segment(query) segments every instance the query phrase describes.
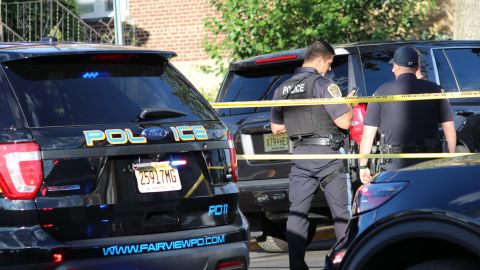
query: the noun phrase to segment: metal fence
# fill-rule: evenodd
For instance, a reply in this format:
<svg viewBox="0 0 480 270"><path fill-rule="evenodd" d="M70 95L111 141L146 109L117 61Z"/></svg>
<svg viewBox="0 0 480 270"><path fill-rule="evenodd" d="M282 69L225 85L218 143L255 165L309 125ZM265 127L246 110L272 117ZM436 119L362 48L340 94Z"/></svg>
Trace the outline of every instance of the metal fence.
<svg viewBox="0 0 480 270"><path fill-rule="evenodd" d="M74 13L65 1L53 0L37 0L33 1L24 1L1 3L1 21L2 31L0 38L5 42L28 41L39 41L40 38L48 35L57 37L59 41L71 41L101 43L112 43L109 39L98 32Z"/></svg>

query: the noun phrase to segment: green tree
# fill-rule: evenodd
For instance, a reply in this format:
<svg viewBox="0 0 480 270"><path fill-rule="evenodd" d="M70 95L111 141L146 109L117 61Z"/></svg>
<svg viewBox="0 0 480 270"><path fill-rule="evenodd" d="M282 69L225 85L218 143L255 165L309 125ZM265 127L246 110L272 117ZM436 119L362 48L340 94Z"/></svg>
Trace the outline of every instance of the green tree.
<svg viewBox="0 0 480 270"><path fill-rule="evenodd" d="M216 71L220 74L225 71L225 62L288 49L303 47L318 39L322 39L332 43L341 43L361 41L403 39L433 38L428 26L421 25L436 6L434 0L324 0L245 0L241 1L233 0L209 0L221 17L207 17L204 24L207 34L204 40L204 47L209 56L216 61L217 67Z"/></svg>

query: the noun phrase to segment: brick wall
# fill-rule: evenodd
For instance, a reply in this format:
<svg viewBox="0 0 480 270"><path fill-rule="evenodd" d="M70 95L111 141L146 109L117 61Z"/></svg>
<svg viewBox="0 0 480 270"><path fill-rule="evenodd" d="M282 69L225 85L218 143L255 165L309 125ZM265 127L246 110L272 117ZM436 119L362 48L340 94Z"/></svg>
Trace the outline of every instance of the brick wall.
<svg viewBox="0 0 480 270"><path fill-rule="evenodd" d="M214 9L208 2L208 0L130 0L129 5L130 23L135 25L139 41L143 46L148 48L172 50L178 54L174 61L185 61L204 60L208 58L202 47L202 41L205 35L203 27L203 21L205 17L214 16L216 13Z"/></svg>

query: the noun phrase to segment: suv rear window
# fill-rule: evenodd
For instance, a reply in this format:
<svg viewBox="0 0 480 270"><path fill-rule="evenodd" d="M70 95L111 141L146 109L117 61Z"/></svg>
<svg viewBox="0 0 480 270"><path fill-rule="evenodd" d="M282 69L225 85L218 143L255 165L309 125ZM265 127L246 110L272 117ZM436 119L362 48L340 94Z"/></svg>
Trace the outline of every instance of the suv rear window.
<svg viewBox="0 0 480 270"><path fill-rule="evenodd" d="M216 120L215 113L197 91L162 57L158 55L124 54L86 54L42 57L18 60L6 63L6 73L17 96L28 122L31 127L99 124L128 123L136 122L142 110L149 108L181 111L186 114L171 119L179 121Z"/></svg>
<svg viewBox="0 0 480 270"><path fill-rule="evenodd" d="M230 71L221 87L220 95L216 101L220 102L257 101L262 100L271 100L277 87L292 76L296 68L301 66L302 62L291 62L288 66L274 67L267 69L253 69L238 71ZM348 55L339 55L335 56L331 71L325 75L338 84L344 97L348 91ZM226 116L251 113L258 111L269 111L271 108L252 108L244 108L220 109L218 113L222 116Z"/></svg>
<svg viewBox="0 0 480 270"><path fill-rule="evenodd" d="M394 52L390 50L380 50L373 52L362 53L361 58L362 56L363 69L365 81L367 95L371 97L378 87L385 83L394 81L395 77L392 71L392 66L389 62L393 57Z"/></svg>
<svg viewBox="0 0 480 270"><path fill-rule="evenodd" d="M276 88L284 81L292 76L294 69L299 65L293 65L287 67L256 70L249 70L233 72L229 72L222 86L222 92L220 92L225 94L220 98L219 102L231 102L264 100L267 95L271 99ZM220 109L218 113L222 116L243 114L256 112L257 108L253 107L248 108L234 108Z"/></svg>
<svg viewBox="0 0 480 270"><path fill-rule="evenodd" d="M14 104L13 96L9 88L5 78L2 73L0 76L0 116L1 114L0 121L0 130L9 129L17 125L13 112L13 108L10 106Z"/></svg>

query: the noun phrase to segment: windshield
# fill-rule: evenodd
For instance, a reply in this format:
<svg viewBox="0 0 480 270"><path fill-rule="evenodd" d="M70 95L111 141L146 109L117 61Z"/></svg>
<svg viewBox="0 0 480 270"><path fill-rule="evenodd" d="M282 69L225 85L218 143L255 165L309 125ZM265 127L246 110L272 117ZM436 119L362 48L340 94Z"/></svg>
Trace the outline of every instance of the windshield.
<svg viewBox="0 0 480 270"><path fill-rule="evenodd" d="M183 121L216 120L215 114L203 97L164 59L156 55L131 55L125 58L120 54L119 60L112 57L103 58L93 55L87 55L40 57L6 63L6 72L29 124L31 127L125 123L136 122L144 109L176 110L183 113L163 120L166 121Z"/></svg>

